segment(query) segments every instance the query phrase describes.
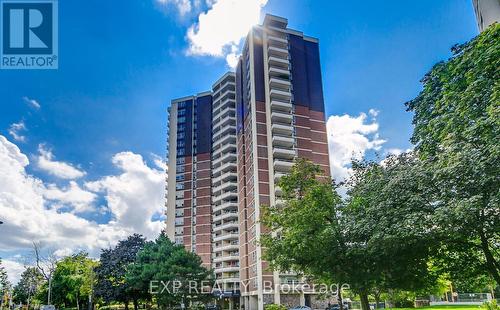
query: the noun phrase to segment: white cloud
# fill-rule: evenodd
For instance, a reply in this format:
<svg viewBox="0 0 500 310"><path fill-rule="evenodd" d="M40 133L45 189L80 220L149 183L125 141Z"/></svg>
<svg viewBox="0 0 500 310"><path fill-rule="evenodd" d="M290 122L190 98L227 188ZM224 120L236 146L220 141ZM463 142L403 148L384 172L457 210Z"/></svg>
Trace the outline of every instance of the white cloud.
<svg viewBox="0 0 500 310"><path fill-rule="evenodd" d="M26 127L24 121L21 120L20 122L11 124L8 131L11 136L17 141L21 142L25 142L26 141L26 137L20 132L25 131L26 131Z"/></svg>
<svg viewBox="0 0 500 310"><path fill-rule="evenodd" d="M42 144L39 147L39 155L37 158L37 165L40 169L45 171L50 174L63 179L76 179L82 177L86 174L85 172L76 168L72 165L64 162L59 161L55 161L52 152L48 149Z"/></svg>
<svg viewBox="0 0 500 310"><path fill-rule="evenodd" d="M370 109L370 113L373 118L371 122L367 122L367 115L363 113L356 117L351 116L346 114L341 116L330 116L327 122L327 129L331 169L331 173L336 181L341 181L348 177L350 170L350 164L353 159L362 159L368 150L380 150L386 140L380 138L378 133L379 125L375 118L377 114L376 110Z"/></svg>
<svg viewBox="0 0 500 310"><path fill-rule="evenodd" d="M371 117L376 118L380 112L381 111L371 108L373 109L369 109L369 112L368 112L370 116L373 116Z"/></svg>
<svg viewBox="0 0 500 310"><path fill-rule="evenodd" d="M108 203L108 208L114 216L110 224L120 225L123 229L127 229L130 233L135 232L143 234L148 237L153 237L160 231L163 226L162 222L152 222L151 219L155 214L163 213L164 207L165 173L164 169L152 169L145 164L142 156L129 152L123 152L115 155L112 160L113 164L123 171L119 176L109 176L105 177L100 180L86 183L85 185L87 189L97 192L103 192Z"/></svg>
<svg viewBox="0 0 500 310"><path fill-rule="evenodd" d="M25 266L22 264L16 261L7 259L2 259L2 266L6 268L5 269L7 273L9 281L14 285L17 284L23 271L25 270Z"/></svg>
<svg viewBox="0 0 500 310"><path fill-rule="evenodd" d="M225 57L228 63L231 67L235 67L240 44L242 40L247 34L251 27L259 22L260 14L262 7L265 6L268 0L214 0L212 6L207 12L201 13L198 17L198 23L194 24L188 29L187 36L190 44L188 54L195 55L205 55L219 57Z"/></svg>
<svg viewBox="0 0 500 310"><path fill-rule="evenodd" d="M25 96L24 98L23 96L23 99L25 102L26 103L30 106L36 109L40 109L41 107L40 103L37 100L33 99L30 98Z"/></svg>
<svg viewBox="0 0 500 310"><path fill-rule="evenodd" d="M94 193L84 190L74 181L70 181L69 186L62 189L57 187L55 184L49 184L43 194L44 198L48 200L55 201L58 208L68 205L72 207L74 213L81 213L96 210L92 204L97 197Z"/></svg>
<svg viewBox="0 0 500 310"><path fill-rule="evenodd" d="M77 208L89 208L95 201L95 194L83 189L75 182L71 181L68 186L60 189L52 185L46 185L39 179L27 173L26 168L30 163L28 158L17 146L0 135L0 206L0 218L4 223L1 227L0 250L5 253L23 253L30 249L33 241L40 242L48 248L56 249L59 256L79 250L85 250L96 256L101 248L108 247L132 233L140 233L149 238L154 238L163 227L163 222L151 221L152 216L164 210L164 191L165 173L163 169L150 168L144 162L141 156L130 152L116 154L111 162L122 172L115 176L107 176L87 184L88 189L105 193L104 199L112 218L108 223L100 224L82 217L75 213ZM68 211L52 207L54 203L69 204L75 209Z"/></svg>
<svg viewBox="0 0 500 310"><path fill-rule="evenodd" d="M174 5L178 11L181 16L185 15L190 12L192 8L191 1L189 0L156 0L157 3L164 6L170 5Z"/></svg>

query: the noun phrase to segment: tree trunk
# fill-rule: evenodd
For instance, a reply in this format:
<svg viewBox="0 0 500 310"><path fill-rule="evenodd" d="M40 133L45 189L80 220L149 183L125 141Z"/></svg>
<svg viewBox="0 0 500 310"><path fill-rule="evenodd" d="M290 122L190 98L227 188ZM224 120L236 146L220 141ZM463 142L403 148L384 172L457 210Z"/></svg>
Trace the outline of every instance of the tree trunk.
<svg viewBox="0 0 500 310"><path fill-rule="evenodd" d="M379 305L380 299L380 294L376 294L374 295L375 301L375 309L377 309Z"/></svg>
<svg viewBox="0 0 500 310"><path fill-rule="evenodd" d="M361 309L364 310L370 310L369 299L368 300L368 295L367 291L362 291L359 293L361 304Z"/></svg>
<svg viewBox="0 0 500 310"><path fill-rule="evenodd" d="M498 262L496 262L494 257L492 254L488 244L488 241L484 233L485 232L481 230L479 231L481 243L481 247L485 256L486 260L486 266L488 270L497 283L500 283L500 275L498 266Z"/></svg>
<svg viewBox="0 0 500 310"><path fill-rule="evenodd" d="M125 310L126 310L130 309L128 307L128 301L129 300L125 301Z"/></svg>
<svg viewBox="0 0 500 310"><path fill-rule="evenodd" d="M138 302L137 298L134 298L133 301L134 310L138 310Z"/></svg>
<svg viewBox="0 0 500 310"><path fill-rule="evenodd" d="M340 310L344 310L342 294L342 289L340 288L338 288L338 290L337 294L338 298L337 299L339 304L339 308Z"/></svg>

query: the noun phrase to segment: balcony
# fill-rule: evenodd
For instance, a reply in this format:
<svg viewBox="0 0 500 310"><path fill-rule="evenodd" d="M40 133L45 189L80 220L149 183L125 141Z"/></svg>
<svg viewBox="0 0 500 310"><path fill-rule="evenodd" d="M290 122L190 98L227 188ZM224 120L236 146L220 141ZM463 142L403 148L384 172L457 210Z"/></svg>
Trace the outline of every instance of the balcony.
<svg viewBox="0 0 500 310"><path fill-rule="evenodd" d="M271 89L270 92L270 96L271 100L275 99L284 101L288 101L291 99L291 95L290 90Z"/></svg>
<svg viewBox="0 0 500 310"><path fill-rule="evenodd" d="M230 116L222 117L212 126L214 134L218 131L223 129L224 127L231 126L235 126L236 120L235 116L234 116L228 115Z"/></svg>
<svg viewBox="0 0 500 310"><path fill-rule="evenodd" d="M268 53L270 56L274 56L287 58L288 56L288 49L284 48L277 47L273 46L269 46L268 49Z"/></svg>
<svg viewBox="0 0 500 310"><path fill-rule="evenodd" d="M276 172L284 172L286 173L290 171L292 166L294 165L293 160L279 159L274 159L274 167Z"/></svg>
<svg viewBox="0 0 500 310"><path fill-rule="evenodd" d="M293 115L290 113L280 112L276 111L271 113L271 118L272 122L280 122L284 123L291 124L293 120Z"/></svg>
<svg viewBox="0 0 500 310"><path fill-rule="evenodd" d="M215 150L212 157L212 160L214 160L228 153L232 152L232 153L236 152L236 144L232 143L228 143L226 144L220 145L220 147Z"/></svg>
<svg viewBox="0 0 500 310"><path fill-rule="evenodd" d="M212 118L212 122L218 122L220 118L222 118L228 115L233 116L234 118L236 111L234 106L235 106L234 100L231 105L224 105L218 108L213 110Z"/></svg>
<svg viewBox="0 0 500 310"><path fill-rule="evenodd" d="M272 142L273 146L280 147L290 148L293 147L294 143L294 138L290 136L286 136L274 135L272 137Z"/></svg>
<svg viewBox="0 0 500 310"><path fill-rule="evenodd" d="M229 162L227 163L222 165L218 167L214 167L212 173L212 178L216 178L225 173L229 171L235 172L236 170L237 172L237 166L236 162Z"/></svg>
<svg viewBox="0 0 500 310"><path fill-rule="evenodd" d="M269 82L271 87L280 87L289 88L291 87L291 83L290 81L286 79L282 79L274 77L269 80Z"/></svg>
<svg viewBox="0 0 500 310"><path fill-rule="evenodd" d="M288 59L285 59L277 57L272 56L268 58L268 63L270 67L273 67L282 68L286 70L290 69L289 68L289 63Z"/></svg>
<svg viewBox="0 0 500 310"><path fill-rule="evenodd" d="M213 198L213 204L216 204L224 200L237 200L238 194L235 192L229 191L231 192L225 192Z"/></svg>
<svg viewBox="0 0 500 310"><path fill-rule="evenodd" d="M268 41L269 45L285 48L288 46L288 42L287 39L271 35L268 35Z"/></svg>
<svg viewBox="0 0 500 310"><path fill-rule="evenodd" d="M239 225L238 221L237 220L233 220L235 221L232 221L218 225L213 224L213 232L216 232L224 230L231 230L238 229Z"/></svg>
<svg viewBox="0 0 500 310"><path fill-rule="evenodd" d="M221 134L221 138L217 137L214 137L213 141L213 147L216 148L222 145L231 143L232 144L236 144L236 135L234 134L230 134L223 136Z"/></svg>
<svg viewBox="0 0 500 310"><path fill-rule="evenodd" d="M213 206L212 212L215 213L222 210L237 210L238 206L238 204L235 200L234 202L228 201L230 202L224 202L220 205L216 206Z"/></svg>
<svg viewBox="0 0 500 310"><path fill-rule="evenodd" d="M220 85L219 86L214 92L213 95L214 98L218 97L218 95L222 92L226 91L228 89L235 91L235 82L231 80L225 81L224 84Z"/></svg>
<svg viewBox="0 0 500 310"><path fill-rule="evenodd" d="M238 219L238 215L237 211L231 211L227 212L222 212L221 214L213 216L213 220L214 222L218 222L223 220L232 219Z"/></svg>
<svg viewBox="0 0 500 310"><path fill-rule="evenodd" d="M236 163L237 157L236 153L235 152L231 152L225 154L220 157L213 160L213 167L218 167L224 164L229 162L233 162Z"/></svg>
<svg viewBox="0 0 500 310"><path fill-rule="evenodd" d="M220 185L221 182L227 182L236 181L237 179L237 175L236 171L231 171L227 172L218 177L212 179L212 186L215 186L213 187Z"/></svg>
<svg viewBox="0 0 500 310"><path fill-rule="evenodd" d="M271 100L271 109L274 110L283 111L287 111L287 112L292 110L292 105L290 102L290 100L283 101L275 100Z"/></svg>
<svg viewBox="0 0 500 310"><path fill-rule="evenodd" d="M232 272L239 272L239 266L227 266L225 267L216 267L214 270L215 273ZM221 278L224 279L224 277Z"/></svg>
<svg viewBox="0 0 500 310"><path fill-rule="evenodd" d="M279 181L280 178L286 175L285 173L277 172L275 174L274 172L274 177L275 183Z"/></svg>
<svg viewBox="0 0 500 310"><path fill-rule="evenodd" d="M226 240L238 240L239 238L239 234L236 232L232 233L221 234L217 236L214 236L214 242ZM225 259L227 260L234 260L239 258L237 257L232 257L232 259L231 258ZM214 257L214 261L215 263L215 259ZM231 257L230 255L229 257ZM221 259L220 261L222 261Z"/></svg>
<svg viewBox="0 0 500 310"><path fill-rule="evenodd" d="M275 134L288 135L292 135L293 133L293 128L291 125L287 125L275 123L271 125L271 129L274 135Z"/></svg>
<svg viewBox="0 0 500 310"><path fill-rule="evenodd" d="M239 245L238 241L232 241L232 242L224 244L214 247L213 251L215 252L228 251L234 251L239 250Z"/></svg>
<svg viewBox="0 0 500 310"><path fill-rule="evenodd" d="M212 188L212 193L214 196L218 196L221 192L234 191L237 189L237 182L223 182L222 184L216 187Z"/></svg>
<svg viewBox="0 0 500 310"><path fill-rule="evenodd" d="M270 67L269 70L269 74L271 78L274 77L284 79L289 79L290 73L291 72L287 69L283 69L275 67Z"/></svg>
<svg viewBox="0 0 500 310"><path fill-rule="evenodd" d="M291 160L295 158L296 156L296 151L293 149L285 148L273 147L273 155L275 159L286 159Z"/></svg>

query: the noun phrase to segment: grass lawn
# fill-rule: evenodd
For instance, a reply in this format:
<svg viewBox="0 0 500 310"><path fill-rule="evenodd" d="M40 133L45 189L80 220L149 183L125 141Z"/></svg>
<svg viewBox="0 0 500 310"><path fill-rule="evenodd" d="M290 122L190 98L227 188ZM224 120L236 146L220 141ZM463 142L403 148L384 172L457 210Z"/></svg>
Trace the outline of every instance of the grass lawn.
<svg viewBox="0 0 500 310"><path fill-rule="evenodd" d="M385 309L404 310L421 310L419 309L426 310L472 310L485 309L481 306L471 305L439 305L437 306L432 306L416 308L387 308Z"/></svg>

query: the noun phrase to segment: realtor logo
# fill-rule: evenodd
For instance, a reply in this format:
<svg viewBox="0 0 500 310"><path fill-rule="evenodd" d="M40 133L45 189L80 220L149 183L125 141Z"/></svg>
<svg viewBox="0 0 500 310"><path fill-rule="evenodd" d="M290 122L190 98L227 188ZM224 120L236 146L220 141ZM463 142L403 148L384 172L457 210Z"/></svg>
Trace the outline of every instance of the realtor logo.
<svg viewBox="0 0 500 310"><path fill-rule="evenodd" d="M58 45L57 0L29 0L25 1L13 0L0 0L1 6L1 34L2 34L0 55L1 59L0 66L1 69L58 69Z"/></svg>

